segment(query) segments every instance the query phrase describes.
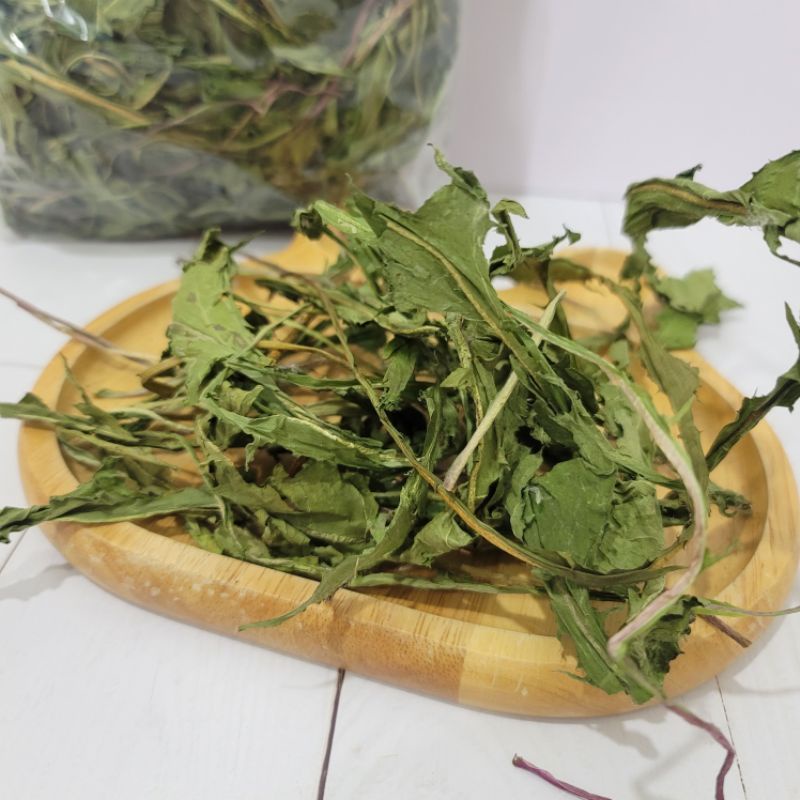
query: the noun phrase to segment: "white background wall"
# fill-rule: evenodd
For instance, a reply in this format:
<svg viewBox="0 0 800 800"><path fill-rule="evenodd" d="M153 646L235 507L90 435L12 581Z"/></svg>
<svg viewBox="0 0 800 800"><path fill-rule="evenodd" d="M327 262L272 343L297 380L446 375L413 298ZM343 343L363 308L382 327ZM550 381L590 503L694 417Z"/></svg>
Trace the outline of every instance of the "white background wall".
<svg viewBox="0 0 800 800"><path fill-rule="evenodd" d="M699 162L705 165L699 178L718 188L734 188L766 161L800 146L800 4L787 0L463 0L461 47L451 87L446 151L451 161L473 169L492 190L510 192L533 191L544 195L594 199L618 199L628 183L648 177L673 174Z"/></svg>

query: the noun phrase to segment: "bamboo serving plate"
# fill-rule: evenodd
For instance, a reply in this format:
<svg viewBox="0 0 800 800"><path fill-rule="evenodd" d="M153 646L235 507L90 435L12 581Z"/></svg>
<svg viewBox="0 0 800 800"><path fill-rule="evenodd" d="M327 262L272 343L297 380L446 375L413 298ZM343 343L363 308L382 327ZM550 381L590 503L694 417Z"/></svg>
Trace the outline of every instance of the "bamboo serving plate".
<svg viewBox="0 0 800 800"><path fill-rule="evenodd" d="M152 529L131 523L89 526L53 522L42 527L52 542L76 568L105 589L152 611L294 655L471 706L526 715L562 717L607 715L628 711L634 706L624 695L609 696L569 675L577 670L575 659L556 637L554 621L543 599L525 595L491 595L389 588L360 591L340 590L333 598L275 628L238 631L239 624L273 617L293 609L313 591L315 582L201 550L178 532ZM717 483L745 494L752 501L753 513L733 518L713 516L709 542L713 553L731 553L703 573L694 588L698 593L750 609L775 610L783 602L797 569L799 532L796 484L783 449L771 429L762 423L733 450L712 476ZM80 399L65 377L62 356L87 391L137 389L136 375L127 364L72 341L46 367L33 390L45 403L66 411ZM87 327L129 351L160 354L177 281L138 294L103 314ZM36 504L73 489L78 482L50 430L25 424L20 437L21 474L29 501ZM742 652L741 647L700 619L667 677L666 693L677 696L713 677ZM695 415L706 445L734 413L742 396L695 353L683 355L699 368L703 380ZM589 329L603 329L623 317L613 300L590 285L569 287L565 306L573 323ZM299 239L269 260L296 271L318 271L336 255L330 247ZM571 257L599 270L618 270L623 254L606 250L573 250ZM729 624L752 641L765 629L768 618L734 618ZM504 294L507 300L523 308L537 301L532 289L517 287Z"/></svg>

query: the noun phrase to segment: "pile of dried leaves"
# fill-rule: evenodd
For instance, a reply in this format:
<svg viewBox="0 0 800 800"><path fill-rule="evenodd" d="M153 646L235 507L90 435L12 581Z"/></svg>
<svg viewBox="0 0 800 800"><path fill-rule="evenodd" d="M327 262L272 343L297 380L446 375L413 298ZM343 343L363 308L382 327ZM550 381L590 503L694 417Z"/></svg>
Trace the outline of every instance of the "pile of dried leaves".
<svg viewBox="0 0 800 800"><path fill-rule="evenodd" d="M553 253L573 232L534 248L520 244L512 219L526 214L513 200L491 206L475 175L436 159L450 181L413 213L356 192L344 209L319 201L296 217L297 228L309 237L330 237L342 246L338 261L321 276L294 274L262 260L258 266L258 292L240 294L234 250L210 232L184 271L163 358L142 372L144 396L125 408L103 410L87 395L70 415L46 408L34 395L0 407L0 414L53 428L66 454L94 472L77 490L44 506L0 512L0 536L50 519L92 523L176 515L198 545L208 550L318 580L317 589L290 617L346 586L357 589L388 584L482 592L526 591L546 594L562 635L572 640L584 679L608 693L625 692L638 703L660 695L664 677L696 615L731 612L689 592L706 556L705 536L710 506L732 515L748 508L746 498L715 484L709 475L734 445L775 405L792 406L800 396L800 360L778 379L772 392L748 400L705 453L692 415L698 374L667 347L692 344L697 327L731 306L707 270L669 279L654 270L644 244L652 228L689 225L707 216L763 228L768 244L776 252L782 237L798 239L796 181L800 155L792 154L767 166L739 191L718 195L687 176L631 186L625 225L635 247L617 281ZM625 322L606 335L576 338L561 305L563 280L594 282L614 294L626 310ZM529 565L530 585L478 579L458 564L495 549ZM500 275L537 282L550 300L535 319L503 303L491 282ZM641 366L669 400L674 414L667 420L631 373ZM675 582L665 589L671 554L685 547L691 556ZM644 287L663 303L655 326L645 323L642 301ZM484 245L490 232L502 241L488 257ZM800 328L787 308L787 319L800 346ZM624 612L608 616L609 600ZM680 525L678 538L664 533Z"/></svg>

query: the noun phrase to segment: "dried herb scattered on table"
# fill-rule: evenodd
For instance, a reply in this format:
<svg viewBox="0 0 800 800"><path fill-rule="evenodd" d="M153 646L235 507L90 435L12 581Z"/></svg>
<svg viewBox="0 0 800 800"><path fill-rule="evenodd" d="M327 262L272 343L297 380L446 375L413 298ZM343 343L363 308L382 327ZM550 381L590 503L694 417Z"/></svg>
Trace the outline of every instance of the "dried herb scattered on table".
<svg viewBox="0 0 800 800"><path fill-rule="evenodd" d="M252 227L289 219L295 208L317 197L340 198L347 190L349 175L358 185L393 196L404 193L398 172L425 142L455 50L457 7L455 0L248 0L168 0L43 2L0 0L0 133L5 151L0 160L0 199L9 225L23 232L65 233L71 236L136 239L202 231L209 226Z"/></svg>
<svg viewBox="0 0 800 800"><path fill-rule="evenodd" d="M710 505L732 515L747 509L747 499L714 484L710 473L741 437L774 405L792 406L800 395L800 361L779 378L773 391L745 401L739 415L704 453L692 414L697 371L669 352L645 318L642 287L648 282L669 313L731 305L705 274L667 279L652 268L644 243L651 227L688 223L719 210L716 202L703 206L709 191L685 178L659 182L660 194L647 194L644 223L641 185L630 188L626 228L634 234L634 257L617 281L553 253L572 232L536 248L521 245L512 221L526 212L511 200L492 207L474 175L436 156L450 182L413 213L356 192L343 209L320 200L296 217L297 228L308 237L330 237L342 246L337 261L320 277L291 273L265 260L245 266L257 275L255 288L238 280L234 249L209 232L186 269L175 299L167 352L140 375L146 396L106 410L86 395L71 414L49 410L34 395L0 407L0 414L53 428L66 454L94 473L78 489L43 506L0 512L0 535L53 519L94 523L175 515L197 544L214 552L319 580L313 595L287 616L253 624L276 625L347 586L356 589L389 585L485 592L537 592L547 596L562 636L573 641L583 679L609 693L625 692L638 703L660 695L663 679L696 615L710 610L688 587L704 564L706 526ZM607 334L576 338L562 307L567 280L590 281L615 294L626 311L626 322ZM491 282L502 274L536 282L550 300L535 319L505 304ZM529 585L477 577L468 569L471 558L499 550L530 567ZM672 404L675 419L665 419L631 373L640 363ZM664 588L670 553L686 547L692 558L670 590ZM487 257L484 248L490 231L504 241ZM606 614L610 601L623 611L616 623ZM665 537L665 527L682 526L677 540ZM689 204L693 214L674 213L673 203ZM787 317L800 347L798 324L787 308Z"/></svg>

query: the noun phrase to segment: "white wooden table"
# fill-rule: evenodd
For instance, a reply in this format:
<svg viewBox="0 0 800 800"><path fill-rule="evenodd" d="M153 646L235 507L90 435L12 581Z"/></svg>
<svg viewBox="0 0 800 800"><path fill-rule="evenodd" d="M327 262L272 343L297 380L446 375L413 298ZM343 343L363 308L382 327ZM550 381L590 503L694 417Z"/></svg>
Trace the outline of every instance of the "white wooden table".
<svg viewBox="0 0 800 800"><path fill-rule="evenodd" d="M611 719L561 722L520 719L466 709L347 674L341 687L333 737L331 732L337 691L336 671L208 633L134 607L101 590L71 568L36 529L0 549L0 796L17 800L283 800L413 800L497 797L506 800L556 800L564 794L510 765L516 752L567 780L618 800L710 799L722 752L707 736L659 708ZM739 756L726 784L728 800L797 800L800 796L800 759L797 754L800 713L800 618L776 620L768 634L723 675L684 699L695 712L715 722L733 740ZM723 325L703 333L700 352L745 393L766 389L796 356L783 316L783 301L800 302L800 270L771 258L755 233L709 226L654 237L654 250L661 264L678 275L693 267L716 265L723 288L747 307L727 314ZM190 255L194 241L131 244L23 241L0 227L0 285L80 324L128 295L177 275L177 258ZM63 338L0 299L0 400L18 400L62 342ZM527 198L530 220L521 226L524 240L538 243L564 224L583 233L587 245L626 246L619 233L621 205ZM16 463L16 423L0 422L0 506L24 504ZM800 420L776 411L771 419L800 475ZM277 238L259 242L265 252L283 243ZM327 747L331 747L326 781L321 781ZM800 600L799 581L792 601Z"/></svg>

